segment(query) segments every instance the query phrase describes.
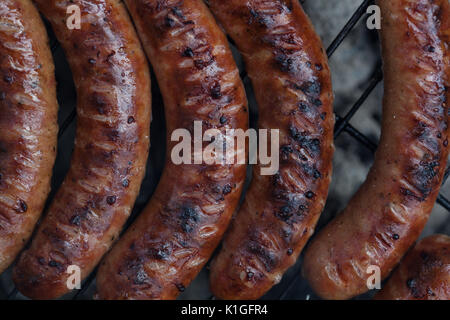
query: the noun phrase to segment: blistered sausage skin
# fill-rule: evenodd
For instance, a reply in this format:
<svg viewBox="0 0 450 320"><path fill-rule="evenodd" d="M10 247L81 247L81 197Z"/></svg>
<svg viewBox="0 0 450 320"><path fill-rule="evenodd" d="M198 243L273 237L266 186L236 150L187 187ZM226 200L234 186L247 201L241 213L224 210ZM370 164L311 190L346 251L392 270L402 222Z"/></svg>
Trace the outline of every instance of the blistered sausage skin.
<svg viewBox="0 0 450 320"><path fill-rule="evenodd" d="M419 236L431 212L440 188L448 155L448 131L449 72L450 8L447 0L403 0L395 1L381 0L377 2L381 9L382 21L381 35L384 67L385 89L381 140L371 169L366 180L341 214L322 230L312 242L306 252L303 269L305 275L312 287L321 297L329 299L346 299L368 291L367 278L373 274L368 270L369 266L378 266L384 279L398 263L407 250Z"/></svg>
<svg viewBox="0 0 450 320"><path fill-rule="evenodd" d="M136 198L144 175L149 146L150 106L150 80L147 62L138 38L123 4L117 0L68 1L64 0L36 0L36 4L45 17L50 21L58 39L64 49L72 71L77 92L77 122L75 146L69 171L36 234L29 249L23 253L14 270L13 279L19 291L30 298L49 299L58 297L68 292L67 281L70 274L66 272L69 265L77 265L81 270L81 277L85 278L92 270L117 237L130 213ZM81 13L81 28L70 30L66 25L66 8L71 5L78 5Z"/></svg>
<svg viewBox="0 0 450 320"><path fill-rule="evenodd" d="M407 254L386 284L382 289L374 298L378 300L450 300L450 237L443 235L433 235L422 240Z"/></svg>
<svg viewBox="0 0 450 320"><path fill-rule="evenodd" d="M226 135L226 129L246 129L248 125L247 103L244 88L225 36L204 4L201 0L132 0L126 1L154 70L163 95L167 122L168 142L167 158L163 174L157 189L150 202L135 222L103 261L97 275L98 299L175 299L193 279L207 262L227 227L238 202L245 178L245 164L185 164L175 165L171 158L171 153L177 141L171 141L171 136L175 129L187 129L193 135L194 121L203 121L203 130L214 128ZM233 153L246 151L235 149Z"/></svg>
<svg viewBox="0 0 450 320"><path fill-rule="evenodd" d="M48 43L47 34L37 10L29 0L5 0L0 2L0 202L0 274L10 265L29 238L42 211L49 192L53 166L56 154L58 104L56 98L56 84L54 74L54 66Z"/></svg>
<svg viewBox="0 0 450 320"><path fill-rule="evenodd" d="M215 296L222 299L255 299L260 297L279 281L286 270L295 263L306 242L312 234L327 197L332 167L334 117L332 110L333 97L328 62L319 38L314 31L311 23L297 0L287 1L253 0L249 1L233 0L226 1L210 0L209 4L213 12L235 42L244 57L248 74L252 81L259 108L259 129L280 129L280 167L276 175L261 175L260 166L254 166L253 180L242 207L233 222L219 254L211 264L211 289Z"/></svg>

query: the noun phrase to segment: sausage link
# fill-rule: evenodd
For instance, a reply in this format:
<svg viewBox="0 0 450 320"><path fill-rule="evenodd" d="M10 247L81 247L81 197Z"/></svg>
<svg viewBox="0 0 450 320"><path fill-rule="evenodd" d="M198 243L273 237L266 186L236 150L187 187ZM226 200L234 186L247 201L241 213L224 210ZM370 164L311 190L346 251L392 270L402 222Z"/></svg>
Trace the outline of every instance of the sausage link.
<svg viewBox="0 0 450 320"><path fill-rule="evenodd" d="M252 82L259 107L259 129L279 129L280 141L280 170L273 176L261 175L260 165L254 167L253 180L244 202L225 239L222 250L213 262L211 270L211 288L216 297L224 299L255 299L260 297L282 278L283 273L295 263L306 242L312 234L327 197L332 168L334 117L332 107L333 98L329 66L321 42L309 20L297 0L246 0L209 0L210 7L242 53Z"/></svg>
<svg viewBox="0 0 450 320"><path fill-rule="evenodd" d="M407 250L419 236L435 203L442 181L448 154L448 128L449 74L450 6L447 0L400 0L396 1L378 0L382 16L381 38L384 64L385 90L381 139L374 163L366 180L342 213L321 231L313 241L306 252L303 270L313 289L321 296L328 299L347 299L367 291L368 266L378 266L381 270L381 275L384 279L398 263Z"/></svg>
<svg viewBox="0 0 450 320"><path fill-rule="evenodd" d="M0 200L0 274L4 271L14 260L29 238L42 211L50 189L50 182L56 154L58 104L56 98L56 86L53 61L48 43L47 34L37 10L29 0L2 0L0 4Z"/></svg>
<svg viewBox="0 0 450 320"><path fill-rule="evenodd" d="M409 252L383 288L374 298L378 300L450 300L450 237L443 235L433 235L422 240Z"/></svg>
<svg viewBox="0 0 450 320"><path fill-rule="evenodd" d="M246 129L248 125L247 102L242 82L225 37L202 0L128 0L127 4L155 71L164 99L168 133L168 150L165 168L157 189L150 202L135 222L102 263L97 276L98 299L174 299L193 279L205 264L218 244L238 203L245 178L246 164L174 164L170 157L175 144L170 137L175 129L187 129L192 135L195 121L202 121L202 131L213 128L225 135L227 129Z"/></svg>
<svg viewBox="0 0 450 320"><path fill-rule="evenodd" d="M135 31L123 4L117 0L36 0L39 9L51 23L58 39L64 49L72 71L77 92L77 132L70 170L49 209L32 242L30 249L23 253L14 271L13 279L19 291L31 298L49 299L58 297L68 292L67 281L70 275L66 272L69 265L77 265L81 270L81 277L85 278L93 269L117 237L130 213L138 193L144 175L149 146L149 133L151 109L150 98L150 80L147 62ZM65 12L70 5L78 5L81 13L81 28L70 30L66 25L66 19L70 16Z"/></svg>

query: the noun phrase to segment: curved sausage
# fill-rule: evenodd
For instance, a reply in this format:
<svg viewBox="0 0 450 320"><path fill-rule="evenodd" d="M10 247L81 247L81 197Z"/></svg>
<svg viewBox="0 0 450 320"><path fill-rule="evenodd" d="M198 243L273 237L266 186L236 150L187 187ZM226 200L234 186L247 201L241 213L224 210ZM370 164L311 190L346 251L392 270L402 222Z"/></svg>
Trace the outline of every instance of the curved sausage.
<svg viewBox="0 0 450 320"><path fill-rule="evenodd" d="M254 166L253 180L244 202L225 239L222 250L212 263L211 272L211 289L216 297L224 299L255 299L260 297L281 279L284 272L295 263L306 242L312 234L327 197L332 167L334 117L332 107L333 99L330 74L327 59L320 40L298 1L238 0L209 0L210 7L237 45L245 60L248 73L252 81L259 107L259 128L279 129L280 139L280 170L273 176L260 174L260 166Z"/></svg>
<svg viewBox="0 0 450 320"><path fill-rule="evenodd" d="M53 60L49 48L47 34L37 10L29 0L2 0L0 4L0 200L0 274L10 265L28 240L42 211L49 192L53 166L56 154L58 104L56 98L56 85Z"/></svg>
<svg viewBox="0 0 450 320"><path fill-rule="evenodd" d="M374 298L378 300L450 300L450 237L443 235L433 235L422 240L407 254L386 284L380 292Z"/></svg>
<svg viewBox="0 0 450 320"><path fill-rule="evenodd" d="M70 170L50 207L33 240L30 249L24 252L14 270L13 279L20 292L31 298L49 299L58 297L68 292L67 281L70 274L66 272L69 266L76 265L81 269L81 277L85 278L92 270L117 237L130 213L138 193L144 175L149 146L149 135L151 108L150 101L150 79L146 58L125 8L121 2L116 0L36 0L37 7L51 23L69 61L77 91L77 132ZM66 25L66 11L69 5L78 5L81 13L81 28L71 30Z"/></svg>
<svg viewBox="0 0 450 320"><path fill-rule="evenodd" d="M176 142L170 140L175 129L187 129L192 135L195 121L202 121L202 132L214 128L225 134L227 129L247 129L248 123L247 102L242 82L225 37L207 8L201 0L128 0L127 4L155 71L164 99L168 138L168 150L165 168L157 189L150 202L135 222L103 261L97 275L98 299L174 299L193 279L205 264L218 244L238 203L245 178L246 164L174 164L170 157ZM234 149L234 153L246 151Z"/></svg>
<svg viewBox="0 0 450 320"><path fill-rule="evenodd" d="M303 269L304 274L313 288L321 297L329 299L347 299L367 291L368 267L379 266L381 275L384 279L398 263L407 250L419 236L428 218L437 197L442 180L448 155L448 128L449 74L450 6L447 0L402 0L396 1L378 0L382 15L381 37L384 65L385 87L381 141L372 167L365 182L342 213L320 232L306 251Z"/></svg>

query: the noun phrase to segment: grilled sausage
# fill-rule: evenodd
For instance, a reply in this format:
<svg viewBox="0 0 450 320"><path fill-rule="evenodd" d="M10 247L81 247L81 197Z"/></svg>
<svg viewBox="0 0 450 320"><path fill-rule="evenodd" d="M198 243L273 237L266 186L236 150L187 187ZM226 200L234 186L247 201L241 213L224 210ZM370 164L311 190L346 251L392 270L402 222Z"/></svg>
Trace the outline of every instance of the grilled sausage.
<svg viewBox="0 0 450 320"><path fill-rule="evenodd" d="M235 42L242 53L254 88L259 108L259 129L280 129L280 170L273 176L261 175L260 166L254 166L253 180L242 207L225 239L222 250L212 263L211 272L211 288L216 297L224 299L255 299L260 297L281 279L284 272L295 263L306 242L312 234L327 197L332 167L334 117L332 110L333 99L329 67L322 45L309 20L297 0L250 0L246 1L236 0L223 1L209 0L213 12Z"/></svg>
<svg viewBox="0 0 450 320"><path fill-rule="evenodd" d="M245 164L208 164L204 161L200 164L174 164L170 156L176 142L172 141L171 136L175 129L186 129L193 133L194 121L202 121L202 131L213 128L219 130L224 135L227 129L246 129L248 125L247 103L242 82L225 37L202 0L131 0L126 1L153 67L164 98L168 135L168 150L165 168L157 189L150 202L138 218L104 260L97 275L98 299L174 299L193 279L205 264L218 244L238 203L245 178ZM234 154L246 151L234 149Z"/></svg>
<svg viewBox="0 0 450 320"><path fill-rule="evenodd" d="M342 213L321 231L313 241L306 252L303 270L312 287L321 297L329 299L347 299L367 291L368 266L379 266L382 278L386 277L398 263L407 250L419 236L428 218L437 197L442 180L448 155L448 128L449 74L450 6L447 0L402 0L396 1L378 0L382 15L381 37L384 64L385 90L381 141L372 167L365 182Z"/></svg>
<svg viewBox="0 0 450 320"><path fill-rule="evenodd" d="M36 9L29 0L5 0L0 2L0 168L0 274L10 265L29 238L42 211L49 192L52 169L56 155L58 106L56 98L56 84L54 74L54 65L48 43L47 33Z"/></svg>
<svg viewBox="0 0 450 320"><path fill-rule="evenodd" d="M14 271L13 279L19 291L31 298L49 299L58 297L69 291L66 283L70 274L66 271L71 264L80 267L82 278L86 277L96 265L118 235L132 208L144 175L149 146L150 110L150 79L146 58L134 29L123 4L117 0L36 0L37 7L51 23L58 39L64 49L72 70L77 91L77 133L70 169L50 208L33 239L30 249L23 253ZM66 8L71 5L78 5L81 13L81 28L70 30L66 25Z"/></svg>
<svg viewBox="0 0 450 320"><path fill-rule="evenodd" d="M443 235L433 235L422 240L407 254L386 284L380 292L374 298L378 300L450 300L450 237Z"/></svg>

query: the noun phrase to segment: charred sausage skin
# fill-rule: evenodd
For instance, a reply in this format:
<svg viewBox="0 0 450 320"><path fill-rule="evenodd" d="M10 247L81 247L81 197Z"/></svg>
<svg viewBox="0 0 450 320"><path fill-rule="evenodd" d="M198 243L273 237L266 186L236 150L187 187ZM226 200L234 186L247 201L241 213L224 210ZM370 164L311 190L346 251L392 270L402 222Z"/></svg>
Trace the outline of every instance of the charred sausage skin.
<svg viewBox="0 0 450 320"><path fill-rule="evenodd" d="M374 298L378 300L450 300L450 237L443 235L433 235L422 240L407 254L386 284L382 289Z"/></svg>
<svg viewBox="0 0 450 320"><path fill-rule="evenodd" d="M131 0L126 2L133 18L157 77L164 99L168 137L168 148L166 165L159 185L149 204L103 262L97 275L98 299L175 299L193 279L205 264L218 244L238 203L245 178L245 164L220 165L194 164L175 165L169 156L176 142L171 141L171 134L176 129L184 128L193 133L194 121L203 121L203 131L214 127L224 134L226 129L248 129L247 103L244 88L225 36L204 4L201 0ZM234 152L245 152L245 150L234 150Z"/></svg>
<svg viewBox="0 0 450 320"><path fill-rule="evenodd" d="M47 34L37 10L29 0L5 0L0 2L0 202L0 274L10 265L29 238L42 211L49 192L53 166L56 154L58 104L56 98L56 85L54 73L54 66L48 43Z"/></svg>
<svg viewBox="0 0 450 320"><path fill-rule="evenodd" d="M14 281L19 291L30 298L49 299L59 297L67 292L68 265L80 266L82 279L89 274L117 237L133 206L144 175L149 146L149 135L151 108L150 95L150 80L147 62L138 38L123 4L116 0L69 1L63 0L38 0L34 1L42 13L51 23L58 39L64 49L72 70L77 91L77 131L70 169L35 237L29 249L23 253L14 271ZM66 25L67 7L76 4L81 10L81 28L70 30Z"/></svg>
<svg viewBox="0 0 450 320"><path fill-rule="evenodd" d="M260 166L254 166L253 180L242 207L233 222L218 256L214 259L211 269L211 289L215 296L222 299L255 299L260 297L279 281L286 270L295 263L306 242L312 234L327 197L332 167L334 117L332 107L333 98L330 73L326 55L310 21L297 1L237 0L209 0L210 8L235 42L244 57L248 73L252 81L259 108L259 129L280 129L280 170L272 176L260 174Z"/></svg>
<svg viewBox="0 0 450 320"><path fill-rule="evenodd" d="M367 291L367 268L372 265L380 267L382 278L386 277L421 233L435 202L442 180L448 155L449 48L450 33L449 4L447 0L403 0L395 1L381 0L377 2L381 9L382 21L381 37L384 64L385 90L381 139L374 163L365 182L351 200L343 212L320 232L310 245L305 256L303 271L313 289L321 296L328 299L347 299Z"/></svg>

